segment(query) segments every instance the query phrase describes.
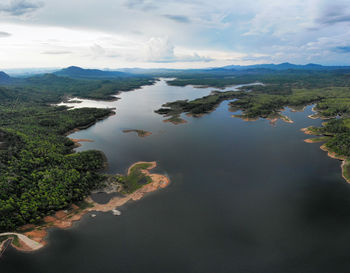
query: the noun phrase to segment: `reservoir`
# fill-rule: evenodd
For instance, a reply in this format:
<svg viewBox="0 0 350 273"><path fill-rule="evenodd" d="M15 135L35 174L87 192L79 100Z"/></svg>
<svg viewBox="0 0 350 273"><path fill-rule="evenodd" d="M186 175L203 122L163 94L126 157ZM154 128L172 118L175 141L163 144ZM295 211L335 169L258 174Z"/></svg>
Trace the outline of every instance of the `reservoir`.
<svg viewBox="0 0 350 273"><path fill-rule="evenodd" d="M350 186L341 176L340 161L329 158L320 148L320 144L309 144L302 142L307 136L299 130L310 125L320 126L322 121L309 119L308 115L313 114L309 105L304 112L291 112L288 108L284 113L295 122L291 124L279 120L274 127L264 118L250 123L230 116L227 100L210 114L197 118L183 116L187 123L179 125L163 122L164 117L153 112L166 102L185 99L193 99L210 94L215 88L176 87L167 85L165 80L161 79L153 85L116 95L121 99L109 102L85 100L72 104L78 107L116 107L116 115L108 117L87 129L73 133L70 137L80 139L90 139L95 142L83 142L77 151L93 149L104 151L108 159L108 173L124 173L131 164L138 161L157 161L158 166L154 172L165 174L172 180L167 188L149 194L139 201L130 202L119 209L123 213L117 217L110 213L97 213L93 219L89 214L68 230L50 229L46 247L34 253L23 253L9 247L0 260L0 272L13 273L138 273L142 272L159 273L211 273L215 272L246 273L340 273L350 272ZM153 132L149 137L138 137L136 133L124 133L123 130L136 130Z"/></svg>

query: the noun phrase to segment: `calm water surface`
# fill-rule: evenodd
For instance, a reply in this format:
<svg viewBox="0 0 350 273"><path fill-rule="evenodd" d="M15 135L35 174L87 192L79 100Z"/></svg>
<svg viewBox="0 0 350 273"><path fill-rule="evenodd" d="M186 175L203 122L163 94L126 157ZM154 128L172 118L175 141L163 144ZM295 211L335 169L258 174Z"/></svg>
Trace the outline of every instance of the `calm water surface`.
<svg viewBox="0 0 350 273"><path fill-rule="evenodd" d="M173 183L167 188L150 194L141 200L129 203L120 209L123 214L118 218L109 213L98 213L96 219L87 215L71 229L65 230L52 229L49 233L48 246L34 253L21 253L9 248L0 261L0 273L90 273L128 272L173 273L198 272L265 273L350 272L350 186L342 179L339 161L328 158L319 148L320 144L307 144L302 141L306 136L299 129L311 125L320 125L321 121L306 118L311 112L310 106L302 113L285 112L295 121L292 125L278 121L276 127L272 127L266 120L247 122L231 117L227 102L222 103L216 111L201 118L187 118L188 124L176 125L162 122L163 117L154 113L164 102L180 99L192 99L209 94L213 88L170 87L162 80L154 85L118 95L121 99L114 102L96 102L103 107L116 107L116 115L100 122L86 130L74 133L70 137L94 139L94 143L85 143L77 150L100 149L107 155L109 162L109 173L123 173L135 161L158 161L157 171L168 175ZM141 129L153 132L151 136L141 139L134 133L122 133L123 129ZM80 106L97 104L86 100Z"/></svg>

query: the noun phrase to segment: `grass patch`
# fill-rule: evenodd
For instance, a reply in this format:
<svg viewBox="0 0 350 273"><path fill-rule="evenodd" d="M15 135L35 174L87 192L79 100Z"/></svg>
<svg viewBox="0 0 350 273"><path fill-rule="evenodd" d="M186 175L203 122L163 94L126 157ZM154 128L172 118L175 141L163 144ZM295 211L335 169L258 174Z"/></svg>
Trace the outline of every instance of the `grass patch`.
<svg viewBox="0 0 350 273"><path fill-rule="evenodd" d="M181 115L174 115L164 121L169 122L170 122L174 124L178 124L185 123L187 122L179 116Z"/></svg>
<svg viewBox="0 0 350 273"><path fill-rule="evenodd" d="M312 138L307 139L312 143L314 143L327 142L330 138L331 137L324 136L320 137Z"/></svg>
<svg viewBox="0 0 350 273"><path fill-rule="evenodd" d="M131 168L129 174L125 176L119 175L117 179L122 184L124 193L131 193L142 187L142 186L151 182L152 182L151 178L143 173L142 174L142 170L146 169L152 166L152 163L140 163L138 164L137 164Z"/></svg>
<svg viewBox="0 0 350 273"><path fill-rule="evenodd" d="M12 237L13 236L7 235L3 235L5 236L0 236L0 244L5 241Z"/></svg>
<svg viewBox="0 0 350 273"><path fill-rule="evenodd" d="M94 205L90 203L83 200L84 201L81 201L76 204L79 208L79 210L83 210L88 208L92 208Z"/></svg>
<svg viewBox="0 0 350 273"><path fill-rule="evenodd" d="M20 244L18 236L13 235L13 237L12 235L13 239L12 244L17 247L21 247L21 244Z"/></svg>
<svg viewBox="0 0 350 273"><path fill-rule="evenodd" d="M128 130L123 130L124 133L136 132L139 137L145 137L150 135L152 133L144 130L134 129L126 129Z"/></svg>

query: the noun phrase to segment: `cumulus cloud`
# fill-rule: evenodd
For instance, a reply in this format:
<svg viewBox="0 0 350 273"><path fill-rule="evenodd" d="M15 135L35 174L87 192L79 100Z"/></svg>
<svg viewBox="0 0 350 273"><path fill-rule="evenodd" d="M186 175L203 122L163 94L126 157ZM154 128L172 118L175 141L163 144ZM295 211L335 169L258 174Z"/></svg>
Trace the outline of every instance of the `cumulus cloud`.
<svg viewBox="0 0 350 273"><path fill-rule="evenodd" d="M6 4L0 4L0 12L6 14L13 16L20 16L28 14L33 12L39 9L44 6L43 2L35 2L27 0L13 0Z"/></svg>
<svg viewBox="0 0 350 273"><path fill-rule="evenodd" d="M191 54L179 53L175 53L175 46L170 42L168 38L158 37L153 37L146 43L147 60L148 62L161 63L195 62L208 62L213 61L213 58L199 55L198 53L194 52Z"/></svg>
<svg viewBox="0 0 350 273"><path fill-rule="evenodd" d="M168 38L154 37L153 37L146 43L147 60L153 62L163 62L172 61L174 58L174 47Z"/></svg>

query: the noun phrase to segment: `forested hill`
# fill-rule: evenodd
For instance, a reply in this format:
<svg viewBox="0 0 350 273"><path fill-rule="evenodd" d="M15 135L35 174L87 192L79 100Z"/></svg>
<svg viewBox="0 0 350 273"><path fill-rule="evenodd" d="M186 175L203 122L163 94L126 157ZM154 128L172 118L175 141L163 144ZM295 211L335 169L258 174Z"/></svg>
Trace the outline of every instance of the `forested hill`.
<svg viewBox="0 0 350 273"><path fill-rule="evenodd" d="M108 100L115 99L115 97L111 96L120 91L128 91L139 88L140 86L153 84L154 80L152 77L138 76L119 78L102 79L98 78L75 78L63 76L59 76L53 73L49 73L23 78L11 78L6 81L0 82L0 87L6 87L16 98L23 101L38 102L56 102L67 96L77 96L83 98ZM4 92L9 94L9 92L3 91Z"/></svg>
<svg viewBox="0 0 350 273"><path fill-rule="evenodd" d="M60 76L63 76L75 78L95 78L93 79L100 78L115 78L128 77L132 77L133 75L127 73L116 71L106 71L95 69L84 69L80 67L75 66L71 66L53 73Z"/></svg>
<svg viewBox="0 0 350 273"><path fill-rule="evenodd" d="M97 151L73 152L74 143L64 135L74 128L84 128L111 114L113 110L89 108L70 110L64 107L54 107L49 104L56 103L68 96L77 96L85 98L112 99L111 95L121 91L127 91L155 82L150 77L103 80L97 79L76 79L49 74L45 74L22 79L11 78L10 82L0 83L0 232L15 230L26 223L39 223L43 217L61 209L69 207L72 203L80 201L105 178L98 171L105 166L104 155Z"/></svg>
<svg viewBox="0 0 350 273"><path fill-rule="evenodd" d="M4 72L2 71L0 71L0 83L4 82L8 82L10 80L10 76Z"/></svg>

